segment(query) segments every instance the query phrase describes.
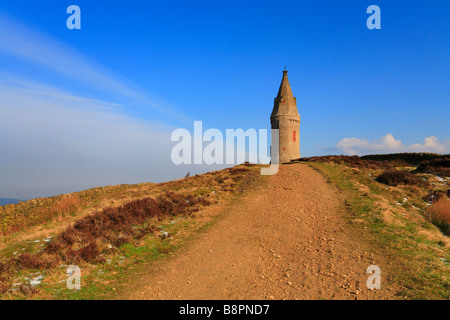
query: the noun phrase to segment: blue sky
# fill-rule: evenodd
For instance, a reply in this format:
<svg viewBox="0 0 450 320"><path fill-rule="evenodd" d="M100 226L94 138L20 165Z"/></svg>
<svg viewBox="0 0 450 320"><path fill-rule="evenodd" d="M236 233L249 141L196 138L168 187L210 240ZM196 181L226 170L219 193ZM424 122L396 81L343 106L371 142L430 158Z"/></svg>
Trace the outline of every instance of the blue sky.
<svg viewBox="0 0 450 320"><path fill-rule="evenodd" d="M204 128L270 128L269 118L285 64L288 68L290 81L301 117L301 156L323 155L331 153L360 154L408 151L450 152L449 120L450 116L450 2L446 0L418 1L223 1L43 1L30 2L0 1L0 151L0 197L27 198L70 192L99 185L167 180L182 177L187 171L200 172L216 169L208 166L177 167L170 164L170 132L177 128L192 129L194 120L202 120ZM370 30L366 27L367 7L374 4L381 8L381 30ZM73 3L81 8L81 30L67 30L67 7Z"/></svg>

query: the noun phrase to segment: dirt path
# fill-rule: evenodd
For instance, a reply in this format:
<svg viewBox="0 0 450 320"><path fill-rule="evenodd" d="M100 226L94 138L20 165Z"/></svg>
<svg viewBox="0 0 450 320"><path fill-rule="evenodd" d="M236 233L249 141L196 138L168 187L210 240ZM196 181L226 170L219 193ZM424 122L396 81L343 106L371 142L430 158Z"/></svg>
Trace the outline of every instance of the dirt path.
<svg viewBox="0 0 450 320"><path fill-rule="evenodd" d="M342 204L338 191L328 184L323 176L305 164L294 164L281 167L277 175L270 177L267 185L257 187L232 206L226 216L209 229L198 239L171 258L149 266L144 275L129 285L122 297L128 299L356 299L382 299L391 297L394 292L387 290L369 291L366 286L366 268L373 263L383 268L384 262L359 241L359 236L352 233L343 216Z"/></svg>

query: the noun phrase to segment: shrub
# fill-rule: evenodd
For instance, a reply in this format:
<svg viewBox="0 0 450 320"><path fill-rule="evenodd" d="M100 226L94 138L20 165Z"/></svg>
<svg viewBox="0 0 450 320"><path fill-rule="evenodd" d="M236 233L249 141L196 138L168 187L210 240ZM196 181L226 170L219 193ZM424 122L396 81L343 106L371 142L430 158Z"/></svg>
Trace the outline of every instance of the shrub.
<svg viewBox="0 0 450 320"><path fill-rule="evenodd" d="M444 191L436 190L430 190L428 194L421 198L426 202L431 203L433 203L438 201L441 199L446 197L446 193ZM447 190L447 197L449 193Z"/></svg>
<svg viewBox="0 0 450 320"><path fill-rule="evenodd" d="M62 243L70 246L76 242L76 231L74 227L69 227L61 234L60 238Z"/></svg>
<svg viewBox="0 0 450 320"><path fill-rule="evenodd" d="M52 241L48 243L44 250L46 253L51 254L57 253L59 251L63 248L63 246L60 242L54 241Z"/></svg>
<svg viewBox="0 0 450 320"><path fill-rule="evenodd" d="M4 263L5 262L0 262L0 274L3 274L7 272L9 268L8 264Z"/></svg>
<svg viewBox="0 0 450 320"><path fill-rule="evenodd" d="M52 268L57 262L57 260L48 258L44 258L43 256L37 254L27 253L28 252L21 254L16 260L16 264L20 265L22 268L39 269L43 268L46 269Z"/></svg>
<svg viewBox="0 0 450 320"><path fill-rule="evenodd" d="M367 155L360 157L365 160L386 161L400 161L405 162L411 165L415 165L419 164L423 161L425 161L440 158L448 157L448 155L443 155L432 153L398 153L394 154L389 154Z"/></svg>
<svg viewBox="0 0 450 320"><path fill-rule="evenodd" d="M9 235L24 229L24 228L45 223L52 221L58 221L70 215L73 215L83 208L93 204L98 201L123 195L129 190L137 186L119 185L117 186L109 186L102 188L98 187L93 189L87 190L72 194L67 194L46 198L40 198L5 206L0 206L0 234Z"/></svg>
<svg viewBox="0 0 450 320"><path fill-rule="evenodd" d="M118 248L125 244L126 244L132 241L131 237L126 235L127 236L123 236L119 235L118 237L112 240L112 243ZM142 233L138 233L136 237L137 238L141 238Z"/></svg>
<svg viewBox="0 0 450 320"><path fill-rule="evenodd" d="M426 210L427 216L430 222L439 227L445 234L450 235L450 199L442 198L436 202Z"/></svg>
<svg viewBox="0 0 450 320"><path fill-rule="evenodd" d="M388 170L384 172L379 176L377 177L376 181L385 184L389 186L408 185L422 185L426 184L419 178L409 172L405 171L394 170Z"/></svg>
<svg viewBox="0 0 450 320"><path fill-rule="evenodd" d="M12 270L13 272L11 260L7 260L9 261L3 261L5 262L0 261L0 295L8 292L12 285L11 280Z"/></svg>
<svg viewBox="0 0 450 320"><path fill-rule="evenodd" d="M365 168L377 170L378 169L389 169L393 167L393 165L387 161L383 162L371 160L365 160L357 156L342 156L344 155L336 156L331 155L327 156L315 157L305 158L301 158L296 161L302 161L321 162L334 163L346 165L356 168Z"/></svg>
<svg viewBox="0 0 450 320"><path fill-rule="evenodd" d="M7 293L10 287L6 284L0 281L0 294L4 294Z"/></svg>
<svg viewBox="0 0 450 320"><path fill-rule="evenodd" d="M52 254L57 254L64 259L70 261L84 261L91 262L96 260L101 255L101 251L98 247L96 243L108 243L118 247L130 242L134 239L140 239L147 234L154 232L157 229L153 226L148 226L143 229L133 228L134 226L143 225L151 218L161 219L172 216L179 215L183 215L187 216L199 210L199 205L207 206L211 202L204 198L192 195L185 195L178 193L168 192L156 198L146 198L132 201L120 207L108 208L85 217L79 220L71 227L69 227L64 231L55 239L46 246L45 252ZM74 249L75 246L82 249Z"/></svg>
<svg viewBox="0 0 450 320"><path fill-rule="evenodd" d="M251 170L247 168L232 167L234 168L229 169L229 173L232 174L238 174L248 172Z"/></svg>
<svg viewBox="0 0 450 320"><path fill-rule="evenodd" d="M78 251L80 251L80 258L85 261L90 262L95 261L98 257L100 254L100 252L96 243L94 242L92 242Z"/></svg>
<svg viewBox="0 0 450 320"><path fill-rule="evenodd" d="M429 161L425 161L421 163L415 171L415 172L422 173L429 173L437 175L446 176L450 176L450 158L443 158L441 159L434 159Z"/></svg>

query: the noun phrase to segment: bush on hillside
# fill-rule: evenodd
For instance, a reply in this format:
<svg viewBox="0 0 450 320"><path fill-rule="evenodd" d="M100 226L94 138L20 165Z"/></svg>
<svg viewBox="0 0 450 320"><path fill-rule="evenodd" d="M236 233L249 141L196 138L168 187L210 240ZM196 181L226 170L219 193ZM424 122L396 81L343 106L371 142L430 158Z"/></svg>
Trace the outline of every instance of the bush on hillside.
<svg viewBox="0 0 450 320"><path fill-rule="evenodd" d="M442 198L436 202L426 210L428 220L432 223L440 228L445 234L450 235L450 199L446 198Z"/></svg>
<svg viewBox="0 0 450 320"><path fill-rule="evenodd" d="M388 169L393 167L392 163L386 162L382 162L370 160L364 160L358 156L334 156L326 156L305 158L301 158L295 161L299 161L322 162L333 163L347 165L356 168L364 168L377 170L378 169Z"/></svg>
<svg viewBox="0 0 450 320"><path fill-rule="evenodd" d="M441 159L434 159L429 161L425 161L421 163L415 171L415 172L422 173L429 173L446 177L450 177L450 158L445 158Z"/></svg>
<svg viewBox="0 0 450 320"><path fill-rule="evenodd" d="M426 195L423 197L422 198L425 202L432 203L436 202L443 198L448 197L450 197L450 189L445 192L441 190L430 190L427 195Z"/></svg>
<svg viewBox="0 0 450 320"><path fill-rule="evenodd" d="M146 234L150 234L157 229L153 226L149 226L142 228L138 228L135 226L144 226L150 218L162 219L173 216L182 215L187 216L199 210L199 206L206 206L210 205L210 201L202 197L191 195L185 195L168 192L156 198L148 198L132 201L120 207L107 208L92 215L84 217L76 222L73 226L69 227L64 231L55 239L46 246L45 250L48 254L57 255L62 259L71 262L77 262L81 261L92 262L97 261L102 251L97 244L104 243L117 247L130 242L134 239L142 238Z"/></svg>
<svg viewBox="0 0 450 320"><path fill-rule="evenodd" d="M401 171L392 169L384 172L376 178L376 181L385 184L389 186L408 185L424 185L425 183L424 181L407 171Z"/></svg>
<svg viewBox="0 0 450 320"><path fill-rule="evenodd" d="M419 164L424 161L428 161L433 159L444 158L449 156L447 155L443 155L432 153L398 153L394 154L388 154L368 155L360 157L364 160L387 161L400 161L405 162L411 165L415 165Z"/></svg>

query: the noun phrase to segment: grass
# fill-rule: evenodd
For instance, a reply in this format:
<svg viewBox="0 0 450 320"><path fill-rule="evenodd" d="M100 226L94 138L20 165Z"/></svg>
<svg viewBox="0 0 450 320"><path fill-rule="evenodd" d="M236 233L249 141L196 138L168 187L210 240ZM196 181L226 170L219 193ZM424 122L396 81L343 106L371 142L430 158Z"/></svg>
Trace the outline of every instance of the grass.
<svg viewBox="0 0 450 320"><path fill-rule="evenodd" d="M163 239L159 237L148 237L138 245L130 243L122 245L119 249L117 253L104 262L92 265L85 265L82 269L82 289L78 291L69 290L64 283L52 283L52 285L42 289L42 297L48 299L64 299L79 300L110 299L115 296L122 286L128 285L130 278L139 273L140 269L147 263L153 262L167 256L181 247L186 239L170 238ZM194 218L189 218L179 217L180 220L178 224L172 224L167 221L161 228L175 234L185 232L189 229L195 230L197 226ZM67 278L64 268L60 272L59 278L63 280Z"/></svg>
<svg viewBox="0 0 450 320"><path fill-rule="evenodd" d="M364 160L387 161L401 162L410 164L416 166L422 162L437 159L443 158L450 157L450 155L444 155L433 153L395 153L397 154L392 154L370 155L362 156L361 159Z"/></svg>
<svg viewBox="0 0 450 320"><path fill-rule="evenodd" d="M92 195L90 200L73 200L85 198L82 194L71 194L72 200L62 198L45 200L46 205L37 207L35 214L44 208L61 208L58 214L63 222L72 214L79 216L79 211L73 213L70 205L49 206L59 201L76 204L85 201L82 205L99 206L91 214L76 219L69 227L54 233L48 243L44 243L42 238L35 238L9 243L0 253L0 293L4 292L2 299L107 299L117 297L133 278L145 269L145 265L168 256L189 243L226 214L226 210L213 214L206 214L202 204L195 203L193 207L185 207L180 200L206 198L213 203L238 200L243 191L249 188L256 181L264 183L266 177L260 177L258 167L239 166L234 168L156 185L122 186L105 191L98 190L98 196ZM383 253L391 264L384 272L387 278L384 283L400 285L399 298L418 299L450 299L449 268L450 255L448 238L442 235L436 225L443 229L439 222L430 216L440 216L443 211L434 204L430 207L421 197L429 191L429 187L422 185L409 185L387 186L373 180L385 170L396 168L402 163L367 162L358 158L328 157L325 163L318 158L308 163L321 172L341 190L346 205L348 222L355 232L368 235L371 245ZM66 288L66 270L69 263L77 263L82 271L82 289L77 292ZM34 278L38 274L45 278L38 287L29 286L27 278ZM158 209L170 214L147 214L138 210L149 207L148 213ZM419 178L426 178L433 185L437 181L433 175L419 174ZM52 209L43 219L49 223L49 219L56 211ZM23 208L32 207L31 203L21 203ZM171 198L172 205L160 200ZM188 211L198 205L199 211ZM21 283L17 287L10 288L14 283ZM107 203L106 208L99 203Z"/></svg>
<svg viewBox="0 0 450 320"><path fill-rule="evenodd" d="M67 217L76 215L86 208L94 207L102 201L106 199L115 199L128 196L137 196L148 191L152 188L153 184L126 185L110 186L102 188L99 187L71 194L66 194L48 198L40 198L5 206L0 206L0 235L4 236L8 236L24 229L28 229L34 226L62 220Z"/></svg>
<svg viewBox="0 0 450 320"><path fill-rule="evenodd" d="M122 284L128 284L129 280L146 264L171 254L175 250L186 244L191 238L205 230L217 220L216 216L203 213L208 205L237 197L260 177L258 166L240 166L238 167L191 177L171 182L155 185L150 197L129 201L122 205L102 209L79 219L56 235L47 243L32 241L11 244L0 253L0 291L0 298L7 299L106 299L115 295ZM68 264L76 264L82 269L82 289L77 292L67 289L65 281L67 278L66 271ZM29 281L35 274L43 275L44 281L35 287L29 285ZM12 287L15 282L21 286Z"/></svg>
<svg viewBox="0 0 450 320"><path fill-rule="evenodd" d="M390 170L385 171L375 179L379 182L383 183L389 186L408 185L425 185L424 181L407 171L401 170L390 169Z"/></svg>
<svg viewBox="0 0 450 320"><path fill-rule="evenodd" d="M188 217L180 216L171 221L167 220L162 222L160 228L173 236L166 238L154 237L146 238L144 244L136 245L131 243L123 245L113 259L107 262L91 266L93 269L87 276L83 276L83 289L77 292L70 291L66 287L64 283L57 288L51 287L46 288L45 292L50 292L54 295L53 299L88 300L97 299L115 299L120 296L122 292L128 288L131 279L138 277L147 270L146 266L150 263L170 257L173 253L182 249L200 236L224 217L227 215L227 208L232 207L234 203L240 199L244 191L249 188L257 180L263 182L264 178L254 174L253 174L239 183L233 193L226 198L230 201L226 207L217 214L206 220L200 220L196 217ZM64 280L65 275L61 272L61 276Z"/></svg>
<svg viewBox="0 0 450 320"><path fill-rule="evenodd" d="M381 251L392 265L389 269L387 282L399 285L401 289L398 293L399 299L450 299L450 287L449 270L450 252L448 242L435 226L431 224L424 218L423 213L427 205L421 198L422 192L426 192L426 188L405 186L397 187L388 187L374 181L373 177L379 174L379 170L364 168L355 169L346 165L317 161L309 164L314 168L318 170L343 192L346 205L349 224L353 226L357 232L368 234L371 245ZM408 196L407 203L415 203L407 205L402 201ZM365 223L352 223L358 220Z"/></svg>
<svg viewBox="0 0 450 320"><path fill-rule="evenodd" d="M158 229L157 224L162 220L178 215L187 217L198 211L202 207L212 203L204 198L186 194L168 192L154 199L148 198L132 201L122 206L114 208L108 208L86 217L78 221L49 242L43 249L35 252L24 252L6 260L3 264L8 266L9 282L7 278L2 279L2 294L13 288L11 271L25 269L53 269L62 263L70 265L79 265L83 263L102 263L111 251L117 251L124 245L128 243L136 243L146 236L153 235ZM163 233L164 237L169 234Z"/></svg>
<svg viewBox="0 0 450 320"><path fill-rule="evenodd" d="M427 216L430 222L439 227L445 234L450 235L450 199L446 198L442 198L437 201L430 207L426 210Z"/></svg>
<svg viewBox="0 0 450 320"><path fill-rule="evenodd" d="M420 164L415 171L417 172L426 173L431 173L437 175L446 176L450 176L450 157L446 157L448 158L443 158L433 159L429 161L425 161Z"/></svg>

